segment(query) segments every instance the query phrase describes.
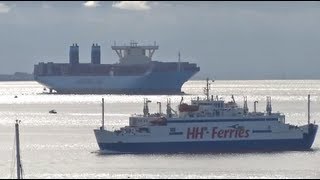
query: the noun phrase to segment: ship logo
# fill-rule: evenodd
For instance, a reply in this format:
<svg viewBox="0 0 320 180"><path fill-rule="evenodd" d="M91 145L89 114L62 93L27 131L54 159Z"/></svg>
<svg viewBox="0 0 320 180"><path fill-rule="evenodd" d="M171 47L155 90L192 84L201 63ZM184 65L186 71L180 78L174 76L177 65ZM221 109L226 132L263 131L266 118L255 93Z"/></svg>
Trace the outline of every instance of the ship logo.
<svg viewBox="0 0 320 180"><path fill-rule="evenodd" d="M184 133L182 132L176 132L176 128L170 128L169 135L181 135Z"/></svg>

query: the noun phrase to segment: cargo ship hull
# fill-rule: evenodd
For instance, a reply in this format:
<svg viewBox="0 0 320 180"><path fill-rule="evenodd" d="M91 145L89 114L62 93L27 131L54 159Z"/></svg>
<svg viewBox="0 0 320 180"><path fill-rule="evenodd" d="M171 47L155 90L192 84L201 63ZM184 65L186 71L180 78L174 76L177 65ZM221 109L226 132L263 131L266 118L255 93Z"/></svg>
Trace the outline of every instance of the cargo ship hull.
<svg viewBox="0 0 320 180"><path fill-rule="evenodd" d="M36 81L55 91L60 94L109 94L107 93L117 94L180 94L182 85L192 77L196 72L194 71L186 71L182 72L152 72L148 74L137 76L37 76Z"/></svg>

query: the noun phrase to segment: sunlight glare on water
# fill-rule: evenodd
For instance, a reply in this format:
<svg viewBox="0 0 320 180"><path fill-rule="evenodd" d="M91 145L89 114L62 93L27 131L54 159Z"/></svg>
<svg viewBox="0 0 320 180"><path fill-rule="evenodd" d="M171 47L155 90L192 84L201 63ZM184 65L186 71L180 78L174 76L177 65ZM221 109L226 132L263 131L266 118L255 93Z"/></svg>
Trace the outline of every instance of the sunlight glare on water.
<svg viewBox="0 0 320 180"><path fill-rule="evenodd" d="M181 95L146 95L67 95L43 94L43 86L33 81L23 81L21 82L0 82L0 178L9 178L12 172L12 159L14 136L14 125L16 118L22 121L20 126L21 154L25 178L146 178L164 178L168 179L179 178L191 179L216 178L320 178L320 138L318 133L311 151L299 152L226 154L152 155L107 155L99 153L99 149L92 129L99 127L101 123L101 98L105 98L105 121L107 129L116 129L128 124L129 116L136 113L141 114L143 109L143 101L145 97L152 101L149 107L152 114L158 111L157 101L164 103L170 98L174 109L181 102ZM230 102L233 94L238 104L242 107L244 96L247 97L249 110L253 111L253 102L258 101L257 110L263 112L266 108L266 96L272 96L272 108L275 112L279 111L286 115L286 122L296 125L307 124L307 94L311 94L311 121L320 122L320 102L320 80L275 80L221 81L217 80L211 84L211 94ZM185 93L183 101L188 102L199 95L203 99L203 88L207 85L205 81L194 80L186 82L182 89ZM52 109L56 110L57 114L48 113Z"/></svg>

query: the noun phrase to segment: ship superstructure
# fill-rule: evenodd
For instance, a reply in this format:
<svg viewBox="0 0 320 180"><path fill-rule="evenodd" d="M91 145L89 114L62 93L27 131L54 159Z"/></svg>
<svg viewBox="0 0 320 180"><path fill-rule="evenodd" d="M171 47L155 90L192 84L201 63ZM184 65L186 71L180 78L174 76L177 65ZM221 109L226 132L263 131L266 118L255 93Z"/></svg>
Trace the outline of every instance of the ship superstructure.
<svg viewBox="0 0 320 180"><path fill-rule="evenodd" d="M52 93L53 90L59 93L86 93L90 94L103 93L147 94L176 94L181 93L181 86L187 81L196 73L201 70L195 63L183 62L180 59L180 52L178 61L174 62L167 62L153 61L152 57L155 51L160 47L156 44L147 46L139 46L138 43L132 41L129 46L125 45L119 46L115 44L111 47L117 54L120 62L112 64L101 64L101 47L97 44L93 44L91 51L91 63L79 63L79 47L76 43L70 46L69 57L69 63L59 63L47 62L49 63L40 62L34 66L34 76L35 80L49 88Z"/></svg>
<svg viewBox="0 0 320 180"><path fill-rule="evenodd" d="M271 98L267 97L266 112L257 112L255 107L253 112L249 112L246 97L242 108L237 104L232 96L233 101L227 102L217 97L209 96L208 84L207 82L206 94L206 98L202 99L198 97L191 100L191 104L183 103L183 98L178 106L178 110L174 111L171 107L170 99L167 103L166 113L161 112L161 103L159 103L159 113L150 114L148 105L151 101L146 98L144 103L143 114L129 117L129 125L113 131L105 129L103 120L103 125L98 129L94 129L94 131L99 148L107 153L200 153L223 152L272 151L299 150L306 150L310 149L314 141L318 127L315 123L310 123L310 116L308 116L308 124L300 126L292 125L286 122L284 114L272 112ZM310 107L310 95L307 101Z"/></svg>

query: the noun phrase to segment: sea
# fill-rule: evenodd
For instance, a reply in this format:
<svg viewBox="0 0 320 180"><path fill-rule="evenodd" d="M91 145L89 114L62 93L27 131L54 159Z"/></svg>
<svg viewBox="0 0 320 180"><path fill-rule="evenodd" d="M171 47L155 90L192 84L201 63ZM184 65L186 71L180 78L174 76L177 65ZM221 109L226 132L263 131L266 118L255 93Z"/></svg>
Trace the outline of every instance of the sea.
<svg viewBox="0 0 320 180"><path fill-rule="evenodd" d="M315 179L320 178L320 132L316 136L315 141L310 151L297 151L249 153L189 154L164 154L132 155L134 154L109 155L101 153L92 130L101 126L102 112L102 97L105 102L105 128L110 130L119 128L128 124L128 119L131 114L142 114L144 98L148 98L151 102L149 106L151 114L160 111L158 102L162 102L162 111L165 112L165 104L169 98L174 109L180 103L182 96L185 103L198 96L203 99L206 80L190 80L183 85L184 95L115 95L111 94L97 95L68 95L48 94L44 86L34 81L0 81L0 178L16 178L15 143L15 121L20 120L20 147L23 172L23 178L47 179L60 178L121 178L128 179L147 178L156 179L160 178L169 179L180 178L184 179L231 178L275 178L279 179L294 178L310 178ZM310 94L310 112L311 122L320 123L320 80L217 80L210 83L210 93L216 98L231 101L233 95L236 102L242 107L245 96L247 98L249 111L253 111L255 101L258 101L256 109L265 113L267 96L271 96L272 112L280 112L286 115L286 122L295 125L302 125L307 123L308 115L308 94ZM48 113L54 109L56 114Z"/></svg>

